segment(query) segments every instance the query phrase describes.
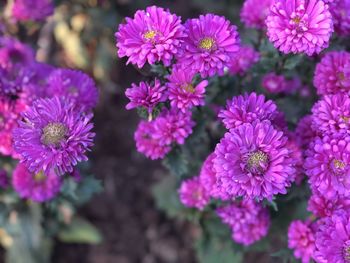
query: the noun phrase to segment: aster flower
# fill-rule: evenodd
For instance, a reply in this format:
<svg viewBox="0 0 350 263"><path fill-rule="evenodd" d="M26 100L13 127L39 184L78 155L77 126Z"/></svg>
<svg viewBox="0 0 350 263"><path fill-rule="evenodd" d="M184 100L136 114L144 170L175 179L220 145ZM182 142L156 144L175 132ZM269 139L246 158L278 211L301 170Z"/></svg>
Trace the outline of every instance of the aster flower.
<svg viewBox="0 0 350 263"><path fill-rule="evenodd" d="M313 191L318 191L327 198L332 198L336 195L345 196L349 196L350 182L350 147L349 138L345 139L339 139L326 136L322 139L318 137L311 143L309 148L306 153L306 158L304 166L306 174L309 178L309 182Z"/></svg>
<svg viewBox="0 0 350 263"><path fill-rule="evenodd" d="M141 121L138 126L136 131L134 137L136 143L137 151L143 154L147 157L153 160L158 159L162 159L171 149L171 147L167 145L162 145L160 144L160 140L154 136L155 132L154 122L151 122Z"/></svg>
<svg viewBox="0 0 350 263"><path fill-rule="evenodd" d="M294 175L290 178L291 183L292 182L296 181L294 182L298 185L300 185L304 178L304 173L303 164L304 162L303 153L298 143L297 144L296 135L293 133L289 132L288 136L288 140L286 146L289 149L290 153L290 163L294 166L295 170L295 171Z"/></svg>
<svg viewBox="0 0 350 263"><path fill-rule="evenodd" d="M317 65L316 68L313 82L318 94L321 95L340 93L348 93L350 90L350 76L349 67L345 65L350 63L350 53L343 51L333 51L327 53Z"/></svg>
<svg viewBox="0 0 350 263"><path fill-rule="evenodd" d="M241 10L240 14L241 20L245 25L247 27L259 29L263 29L266 27L265 22L266 18L268 15L270 11L270 6L272 5L273 1L274 0L245 0L245 1Z"/></svg>
<svg viewBox="0 0 350 263"><path fill-rule="evenodd" d="M349 210L350 208L350 198L341 197L337 196L337 195L329 199L327 198L316 190L312 194L308 202L308 205L307 210L313 213L315 216L323 218L324 217L331 216L335 211L340 209Z"/></svg>
<svg viewBox="0 0 350 263"><path fill-rule="evenodd" d="M53 0L14 0L12 11L12 15L16 20L21 21L40 21L53 14L54 8L52 1Z"/></svg>
<svg viewBox="0 0 350 263"><path fill-rule="evenodd" d="M58 96L74 104L80 109L84 111L89 111L96 106L98 99L98 91L96 86L93 80L86 74L82 72L77 70L65 69L58 69L53 71L50 75L48 79L47 94L48 97Z"/></svg>
<svg viewBox="0 0 350 263"><path fill-rule="evenodd" d="M203 210L205 206L209 203L209 196L200 182L199 177L193 177L182 182L179 190L179 194L181 203L187 207L198 208L196 209Z"/></svg>
<svg viewBox="0 0 350 263"><path fill-rule="evenodd" d="M343 210L338 210L328 217L323 219L316 234L316 240L315 244L316 250L314 254L314 258L317 263L329 262L340 263L348 263L350 258L350 232L349 228L350 222L350 212Z"/></svg>
<svg viewBox="0 0 350 263"><path fill-rule="evenodd" d="M260 53L256 51L252 47L248 46L242 46L239 51L233 58L230 64L229 71L232 74L238 74L242 75L252 67L252 65L258 62L260 58Z"/></svg>
<svg viewBox="0 0 350 263"><path fill-rule="evenodd" d="M42 172L35 174L28 171L25 165L20 163L17 166L13 173L12 179L12 183L15 190L21 198L27 198L33 201L38 202L42 202L50 200L54 198L59 192L61 188L62 183L61 178L51 171L47 175Z"/></svg>
<svg viewBox="0 0 350 263"><path fill-rule="evenodd" d="M294 251L294 256L299 259L301 259L302 263L309 263L313 256L315 249L315 234L316 228L311 222L307 221L304 222L300 220L294 220L290 225L288 231L288 247Z"/></svg>
<svg viewBox="0 0 350 263"><path fill-rule="evenodd" d="M246 246L250 245L259 240L263 237L267 235L270 224L270 216L268 210L257 203L253 200L244 200L242 201L235 201L226 206L220 207L216 210L217 215L219 216L224 223L230 226L232 232L232 236L233 240L237 242Z"/></svg>
<svg viewBox="0 0 350 263"><path fill-rule="evenodd" d="M349 36L350 34L350 0L338 0L331 4L330 5L330 11L332 15L334 26L336 33L340 35L341 36Z"/></svg>
<svg viewBox="0 0 350 263"><path fill-rule="evenodd" d="M169 83L168 81L167 85L169 92L169 98L172 107L176 107L182 111L185 112L195 106L203 106L205 103L204 99L205 89L208 84L208 80L203 80L195 86L193 83L193 78L195 73L191 71L186 71L177 66L174 66L172 72L168 77Z"/></svg>
<svg viewBox="0 0 350 263"><path fill-rule="evenodd" d="M22 86L22 90L24 90L26 94L26 97L30 97L30 101L32 101L37 99L38 98L43 98L47 97L49 89L49 78L51 74L55 69L53 66L44 63L40 63L36 62L31 64L29 68L32 72L33 73L29 81ZM64 96L61 91L57 90L57 92L60 96ZM62 82L66 82L63 79ZM59 84L63 86L63 83ZM31 104L30 102L28 103Z"/></svg>
<svg viewBox="0 0 350 263"><path fill-rule="evenodd" d="M324 135L330 135L340 137L348 136L350 133L350 122L349 124L350 116L350 99L348 95L338 94L325 96L320 101L316 103L312 109L312 129L318 131Z"/></svg>
<svg viewBox="0 0 350 263"><path fill-rule="evenodd" d="M311 115L307 115L300 119L298 123L295 131L296 139L301 148L305 150L308 146L311 141L313 141L317 134L311 127L312 122L313 118Z"/></svg>
<svg viewBox="0 0 350 263"><path fill-rule="evenodd" d="M186 70L192 69L195 72L199 72L203 78L213 76L216 74L223 75L225 67L228 67L234 56L239 50L240 41L236 26L230 24L230 22L223 17L210 14L202 15L197 19L190 19L185 24L187 36L183 45L183 52L179 55L179 59L178 63Z"/></svg>
<svg viewBox="0 0 350 263"><path fill-rule="evenodd" d="M93 144L93 138L95 134L90 131L94 126L90 122L92 114L85 115L69 103L62 101L57 97L49 99L37 99L30 108L22 114L23 120L19 122L19 127L13 130L14 147L16 151L21 157L21 162L25 164L30 172L34 173L38 173L42 171L47 175L53 170L59 175L66 173L72 172L74 167L80 162L88 159L85 154Z"/></svg>
<svg viewBox="0 0 350 263"><path fill-rule="evenodd" d="M130 101L126 106L128 110L139 107L145 107L150 114L158 103L166 101L167 97L166 87L161 85L160 81L157 79L155 79L154 83L155 84L151 85L145 82L140 82L139 85L132 84L132 88L128 88L125 92L126 97L128 97Z"/></svg>
<svg viewBox="0 0 350 263"><path fill-rule="evenodd" d="M324 49L328 47L330 38L333 31L332 17L327 4L322 1L310 0L276 0L271 7L270 12L266 20L267 30L267 34L270 40L274 45L278 49L285 54L290 53L305 53L310 56L316 53L320 53Z"/></svg>
<svg viewBox="0 0 350 263"><path fill-rule="evenodd" d="M159 7L152 6L142 10L138 10L135 14L134 18L126 18L126 24L120 24L118 32L116 34L118 53L119 57L128 57L128 62L138 66L140 68L142 68L146 62L153 64L162 61L165 66L169 66L174 56L178 54L181 45L185 36L184 32L184 28L181 22L181 18Z"/></svg>
<svg viewBox="0 0 350 263"><path fill-rule="evenodd" d="M16 64L18 64L27 65L31 63L35 60L35 57L33 49L27 45L22 43L19 41L13 38L5 37L0 37L0 67L10 70Z"/></svg>
<svg viewBox="0 0 350 263"><path fill-rule="evenodd" d="M282 132L275 129L268 120L260 123L249 124L251 123L244 124L228 132L216 147L215 151L214 168L217 174L218 182L227 193L233 196L242 196L246 198L252 198L261 199L265 198L270 199L277 194L286 194L286 188L290 186L291 180L295 175L295 168L290 160L291 156L290 149L287 148L287 139Z"/></svg>
<svg viewBox="0 0 350 263"><path fill-rule="evenodd" d="M286 92L288 89L288 82L285 78L285 77L281 75L277 75L276 73L272 72L263 77L262 82L262 87L270 93L275 94L283 92Z"/></svg>
<svg viewBox="0 0 350 263"><path fill-rule="evenodd" d="M256 121L262 121L267 120L274 121L278 116L278 112L276 104L270 100L266 100L264 95L259 95L254 92L253 93L236 96L232 100L227 102L226 109L220 110L218 117L221 118L224 124L227 129L232 129L236 128L245 123L252 123Z"/></svg>
<svg viewBox="0 0 350 263"><path fill-rule="evenodd" d="M231 197L219 187L221 186L217 183L216 172L213 166L213 160L216 158L215 153L211 153L204 162L201 169L199 177L200 179L201 184L204 188L205 190L211 197L223 200L227 200Z"/></svg>

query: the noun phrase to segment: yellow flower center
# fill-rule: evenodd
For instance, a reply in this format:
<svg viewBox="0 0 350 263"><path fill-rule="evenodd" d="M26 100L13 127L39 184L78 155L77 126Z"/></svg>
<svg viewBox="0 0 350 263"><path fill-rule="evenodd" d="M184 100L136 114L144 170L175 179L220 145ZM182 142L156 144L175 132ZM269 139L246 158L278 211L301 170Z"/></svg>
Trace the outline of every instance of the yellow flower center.
<svg viewBox="0 0 350 263"><path fill-rule="evenodd" d="M334 159L333 162L334 167L337 169L341 169L345 168L346 164L345 166L345 163L340 160Z"/></svg>
<svg viewBox="0 0 350 263"><path fill-rule="evenodd" d="M350 117L344 116L339 117L345 122L349 122L350 121Z"/></svg>
<svg viewBox="0 0 350 263"><path fill-rule="evenodd" d="M194 93L195 91L195 90L192 84L185 84L180 87L186 91L186 92L190 93Z"/></svg>
<svg viewBox="0 0 350 263"><path fill-rule="evenodd" d="M292 22L296 23L294 24L299 24L301 22L301 18L300 17L296 17L292 19Z"/></svg>
<svg viewBox="0 0 350 263"><path fill-rule="evenodd" d="M338 79L341 81L345 80L345 76L344 72L339 72L337 75Z"/></svg>
<svg viewBox="0 0 350 263"><path fill-rule="evenodd" d="M199 42L199 46L201 49L210 50L215 46L215 42L213 38L207 37L205 38L204 38Z"/></svg>
<svg viewBox="0 0 350 263"><path fill-rule="evenodd" d="M157 34L157 32L153 30L148 30L150 31L145 32L143 36L145 39L149 40L153 40Z"/></svg>
<svg viewBox="0 0 350 263"><path fill-rule="evenodd" d="M34 180L37 182L41 182L46 180L46 177L42 171L34 175Z"/></svg>
<svg viewBox="0 0 350 263"><path fill-rule="evenodd" d="M67 128L61 123L50 123L43 128L42 142L46 145L55 145L57 146L61 140L65 137L67 132Z"/></svg>

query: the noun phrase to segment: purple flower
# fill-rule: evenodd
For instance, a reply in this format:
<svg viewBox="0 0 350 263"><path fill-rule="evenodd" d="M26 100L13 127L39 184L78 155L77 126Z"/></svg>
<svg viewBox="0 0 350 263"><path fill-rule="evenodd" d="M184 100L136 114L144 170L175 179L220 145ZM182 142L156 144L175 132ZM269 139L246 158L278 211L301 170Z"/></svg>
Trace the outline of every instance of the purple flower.
<svg viewBox="0 0 350 263"><path fill-rule="evenodd" d="M306 171L306 175L309 177L309 182L313 191L317 190L328 199L333 197L338 194L341 196L349 196L350 182L350 144L348 139L339 139L328 137L321 138L317 137L310 145L310 147L306 153L306 158L304 166Z"/></svg>
<svg viewBox="0 0 350 263"><path fill-rule="evenodd" d="M281 75L277 75L276 73L272 72L263 77L262 82L262 87L268 91L270 93L275 94L283 92L286 92L288 88L288 82L285 78L285 77Z"/></svg>
<svg viewBox="0 0 350 263"><path fill-rule="evenodd" d="M184 70L177 66L174 66L171 75L167 76L169 81L167 85L169 92L169 98L172 107L176 107L182 111L185 112L195 106L203 106L205 103L204 99L205 89L208 84L208 80L203 80L195 86L193 83L193 78L195 74L194 72Z"/></svg>
<svg viewBox="0 0 350 263"><path fill-rule="evenodd" d="M236 128L245 123L252 123L256 121L261 121L268 120L273 121L278 118L278 112L276 104L270 100L266 100L264 95L259 95L254 92L253 93L236 96L232 100L227 102L226 109L221 110L218 115L222 120L224 124L227 129L232 129Z"/></svg>
<svg viewBox="0 0 350 263"><path fill-rule="evenodd" d="M193 177L182 182L179 190L179 194L181 203L187 207L191 207L196 208L200 210L203 210L205 206L209 203L209 196L200 182L199 177Z"/></svg>
<svg viewBox="0 0 350 263"><path fill-rule="evenodd" d="M16 39L7 37L0 37L0 67L4 68L9 70L12 69L15 64L18 64L27 65L31 63L35 60L35 57L33 49L27 45L22 43Z"/></svg>
<svg viewBox="0 0 350 263"><path fill-rule="evenodd" d="M200 178L201 185L203 186L205 190L211 197L223 200L227 200L231 197L219 187L221 186L217 183L216 171L214 169L213 164L213 160L216 158L215 153L211 153L204 162L201 169L199 178Z"/></svg>
<svg viewBox="0 0 350 263"><path fill-rule="evenodd" d="M146 62L153 64L162 61L165 66L169 66L174 56L178 54L181 45L185 36L184 32L184 28L181 22L181 18L159 7L151 6L145 10L138 10L135 14L134 19L126 18L126 24L120 24L118 32L116 34L118 53L119 57L128 57L128 62L136 65L140 68L142 68Z"/></svg>
<svg viewBox="0 0 350 263"><path fill-rule="evenodd" d="M29 68L33 73L33 74L28 82L23 86L23 90L28 94L27 97L30 97L32 101L38 98L43 98L47 97L48 90L50 89L49 84L49 78L51 74L55 69L53 66L44 63L40 63L36 62L37 63L32 63ZM63 96L63 94L58 93L61 91L57 90L58 94ZM60 84L58 85L62 85L64 84Z"/></svg>
<svg viewBox="0 0 350 263"><path fill-rule="evenodd" d="M301 184L304 178L304 173L303 164L304 162L303 153L298 143L297 142L296 137L294 133L289 132L287 135L288 135L288 140L286 146L289 149L290 153L290 163L294 166L295 170L295 171L294 175L290 177L290 181L293 182L295 181L296 184L299 185Z"/></svg>
<svg viewBox="0 0 350 263"><path fill-rule="evenodd" d="M247 27L259 29L263 29L266 27L265 22L266 19L270 11L270 6L272 5L273 1L274 0L245 0L245 1L241 10L240 14L241 20L245 25Z"/></svg>
<svg viewBox="0 0 350 263"><path fill-rule="evenodd" d="M315 244L316 250L314 254L314 258L317 263L334 263L348 263L350 258L350 212L343 210L338 210L328 217L322 220L316 233L316 240Z"/></svg>
<svg viewBox="0 0 350 263"><path fill-rule="evenodd" d="M7 174L7 173L4 169L0 169L0 187L1 189L5 189L8 188L9 184L9 180Z"/></svg>
<svg viewBox="0 0 350 263"><path fill-rule="evenodd" d="M89 111L96 106L98 99L98 92L96 86L94 82L89 76L82 72L77 70L63 69L58 69L53 71L50 75L48 79L47 96L49 97L58 96L68 101L69 101L82 111Z"/></svg>
<svg viewBox="0 0 350 263"><path fill-rule="evenodd" d="M231 74L238 74L242 75L252 67L252 65L258 62L260 58L260 53L256 51L252 47L248 46L242 46L239 51L233 58L230 64L229 70Z"/></svg>
<svg viewBox="0 0 350 263"><path fill-rule="evenodd" d="M240 126L225 134L225 136L216 147L215 151L214 168L217 174L218 181L228 194L234 196L242 196L246 198L254 198L261 199L266 198L270 199L277 194L287 194L286 188L290 186L291 180L295 175L295 170L291 161L291 153L286 144L287 139L282 132L275 129L268 120L264 122L252 124L248 123Z"/></svg>
<svg viewBox="0 0 350 263"><path fill-rule="evenodd" d="M313 82L318 94L322 95L340 93L348 93L350 90L350 76L349 65L347 66L345 65L350 63L350 53L343 51L333 51L327 53L317 65L316 68Z"/></svg>
<svg viewBox="0 0 350 263"><path fill-rule="evenodd" d="M311 141L313 141L317 134L311 127L312 122L313 118L311 115L307 115L300 119L298 123L295 131L296 137L296 139L298 143L303 150L307 149Z"/></svg>
<svg viewBox="0 0 350 263"><path fill-rule="evenodd" d="M340 137L349 136L350 132L350 99L348 95L338 94L325 96L320 101L316 103L312 109L312 129L317 131L324 135L330 135Z"/></svg>
<svg viewBox="0 0 350 263"><path fill-rule="evenodd" d="M54 8L52 1L53 0L14 0L13 6L12 9L12 15L16 20L21 21L40 21L53 14Z"/></svg>
<svg viewBox="0 0 350 263"><path fill-rule="evenodd" d="M27 198L33 201L38 202L42 202L50 200L54 198L59 192L61 188L61 177L58 176L52 171L46 174L41 172L34 174L28 171L24 164L19 163L13 173L12 179L12 183L15 190L21 198Z"/></svg>
<svg viewBox="0 0 350 263"><path fill-rule="evenodd" d="M273 42L274 46L284 53L305 53L310 56L315 53L319 53L329 45L329 41L333 30L333 26L331 14L327 5L323 1L313 0L276 0L272 6L271 5L270 13L266 20L267 30L267 34L271 42Z"/></svg>
<svg viewBox="0 0 350 263"><path fill-rule="evenodd" d="M172 149L169 145L162 145L160 144L160 140L154 136L155 132L154 122L151 122L141 121L138 126L136 131L134 137L136 143L137 151L143 154L147 157L153 160L158 159L163 159L166 154Z"/></svg>
<svg viewBox="0 0 350 263"><path fill-rule="evenodd" d="M341 197L337 196L337 195L329 199L327 198L316 190L312 194L308 202L308 205L307 210L313 213L315 216L323 218L324 217L331 216L335 211L340 209L349 210L350 208L350 198Z"/></svg>
<svg viewBox="0 0 350 263"><path fill-rule="evenodd" d="M236 26L230 24L230 22L223 17L211 14L205 14L207 15L202 15L197 19L190 19L185 24L187 36L183 45L183 52L179 55L179 59L178 63L186 70L192 70L195 72L199 72L203 78L213 76L216 74L223 75L225 67L228 67L233 57L239 50L240 41Z"/></svg>
<svg viewBox="0 0 350 263"><path fill-rule="evenodd" d="M332 15L334 26L336 33L342 36L349 36L350 34L350 0L338 0L331 4L330 5L330 11Z"/></svg>
<svg viewBox="0 0 350 263"><path fill-rule="evenodd" d="M294 251L294 255L297 259L301 259L302 263L309 263L313 256L315 249L315 234L316 228L311 222L307 221L304 222L300 220L294 220L290 225L288 231L288 247Z"/></svg>
<svg viewBox="0 0 350 263"><path fill-rule="evenodd" d="M30 172L34 173L38 173L42 171L47 175L53 170L59 175L73 171L73 167L77 165L77 163L88 159L85 153L93 144L93 139L95 134L90 131L94 126L90 122L92 114L86 115L75 108L72 104L62 101L57 96L50 99L37 99L30 108L22 114L23 120L19 122L19 127L13 131L14 147L17 153L22 157L21 161L26 165Z"/></svg>
<svg viewBox="0 0 350 263"><path fill-rule="evenodd" d="M166 87L161 85L160 81L157 79L155 79L154 83L155 84L151 85L145 82L140 82L139 85L132 84L132 88L128 88L125 92L125 95L129 98L130 102L126 105L126 109L130 110L131 109L139 107L145 107L150 114L158 103L166 101L167 98Z"/></svg>
<svg viewBox="0 0 350 263"><path fill-rule="evenodd" d="M232 236L233 240L237 242L246 246L250 245L259 240L263 237L267 235L270 224L270 216L267 208L262 207L262 205L257 203L253 200L244 200L242 201L233 201L228 205L220 207L216 210L217 215L221 218L222 222L230 226L232 232Z"/></svg>

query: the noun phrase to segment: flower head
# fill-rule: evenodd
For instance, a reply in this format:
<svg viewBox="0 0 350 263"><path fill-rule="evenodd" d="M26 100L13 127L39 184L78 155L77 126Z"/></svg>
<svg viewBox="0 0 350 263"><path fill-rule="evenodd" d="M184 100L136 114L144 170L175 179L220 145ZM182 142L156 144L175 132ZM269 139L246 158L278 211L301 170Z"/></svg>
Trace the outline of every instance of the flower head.
<svg viewBox="0 0 350 263"><path fill-rule="evenodd" d="M334 1L334 3L330 4L330 9L332 16L336 33L337 33L342 36L349 36L350 34L350 0L336 0L338 1Z"/></svg>
<svg viewBox="0 0 350 263"><path fill-rule="evenodd" d="M40 172L35 174L28 171L28 170L24 164L19 163L13 173L12 179L12 183L15 190L21 198L27 198L33 201L38 202L42 202L50 200L56 196L60 190L62 183L61 178L51 171L47 174Z"/></svg>
<svg viewBox="0 0 350 263"><path fill-rule="evenodd" d="M233 57L239 50L239 45L240 41L236 26L230 24L230 22L223 17L211 14L205 14L207 15L202 15L197 19L190 19L185 24L187 36L183 45L183 50L177 59L179 59L178 63L186 70L192 69L195 72L199 72L203 78L214 76L215 74L222 75L224 74L224 68L229 66Z"/></svg>
<svg viewBox="0 0 350 263"><path fill-rule="evenodd" d="M311 127L312 122L313 118L312 115L307 115L300 119L298 123L295 131L296 139L298 143L303 150L307 149L311 141L313 141L317 134Z"/></svg>
<svg viewBox="0 0 350 263"><path fill-rule="evenodd" d="M7 69L12 69L13 66L17 64L27 65L31 63L35 60L34 56L34 52L32 48L25 44L24 44L17 40L13 38L5 37L0 37L0 67Z"/></svg>
<svg viewBox="0 0 350 263"><path fill-rule="evenodd" d="M270 93L274 94L278 93L285 92L288 90L288 82L285 78L285 77L281 75L277 75L277 74L272 72L264 76L262 80L262 87L268 91Z"/></svg>
<svg viewBox="0 0 350 263"><path fill-rule="evenodd" d="M259 29L263 29L266 27L265 22L266 18L268 15L270 11L270 6L272 5L273 1L274 0L245 0L245 1L241 10L240 15L242 21L245 25L247 27L255 28Z"/></svg>
<svg viewBox="0 0 350 263"><path fill-rule="evenodd" d="M30 172L34 173L38 173L42 171L47 174L54 170L57 174L61 175L67 172L72 172L74 167L79 162L87 160L86 151L88 151L93 144L93 138L95 134L90 131L94 126L90 122L92 114L86 115L75 108L72 104L61 101L57 96L50 99L37 99L30 108L22 114L23 120L19 122L19 127L14 130L13 134L15 151L21 156L21 160L27 167Z"/></svg>
<svg viewBox="0 0 350 263"><path fill-rule="evenodd" d="M252 47L248 46L242 46L239 51L233 58L230 64L229 70L231 74L243 74L251 68L254 64L258 62L260 58L260 53L254 50Z"/></svg>
<svg viewBox="0 0 350 263"><path fill-rule="evenodd" d="M181 45L185 36L184 32L184 28L181 22L181 18L159 7L152 6L142 10L138 10L135 14L134 18L126 18L126 24L120 24L118 32L116 34L118 53L119 57L128 57L128 62L137 65L140 69L147 62L151 64L162 61L165 66L169 66L174 56L178 54Z"/></svg>
<svg viewBox="0 0 350 263"><path fill-rule="evenodd" d="M12 15L16 20L21 21L40 21L53 14L54 8L52 1L53 0L14 0L12 11Z"/></svg>
<svg viewBox="0 0 350 263"><path fill-rule="evenodd" d="M310 56L316 53L320 53L324 49L328 47L330 38L333 31L332 17L327 4L322 1L310 0L276 0L271 7L270 12L266 20L267 30L267 34L271 42L273 42L274 46L284 53L305 53Z"/></svg>
<svg viewBox="0 0 350 263"><path fill-rule="evenodd" d="M209 195L201 184L199 178L200 177L193 177L193 178L183 181L180 187L179 192L180 199L182 203L183 204L188 207L192 207L201 210L209 203Z"/></svg>

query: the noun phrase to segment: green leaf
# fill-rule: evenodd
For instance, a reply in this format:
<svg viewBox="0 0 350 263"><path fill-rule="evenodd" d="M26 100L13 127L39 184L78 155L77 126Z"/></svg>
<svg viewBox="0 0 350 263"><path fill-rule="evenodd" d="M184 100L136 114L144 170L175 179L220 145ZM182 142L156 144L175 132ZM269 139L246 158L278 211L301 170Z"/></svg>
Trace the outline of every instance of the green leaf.
<svg viewBox="0 0 350 263"><path fill-rule="evenodd" d="M163 165L165 165L170 171L173 174L179 178L183 178L187 174L189 170L188 167L189 163L188 159L186 159L184 155L179 148L175 148L169 153L163 161Z"/></svg>
<svg viewBox="0 0 350 263"><path fill-rule="evenodd" d="M77 217L75 217L72 221L70 225L69 225L58 233L58 237L60 241L68 243L80 243L93 244L97 244L101 243L102 239L102 237L100 233L97 228L87 221L81 218Z"/></svg>
<svg viewBox="0 0 350 263"><path fill-rule="evenodd" d="M284 69L288 70L292 70L296 68L296 66L298 66L303 59L304 58L303 55L294 55L286 59L285 63L284 64Z"/></svg>

